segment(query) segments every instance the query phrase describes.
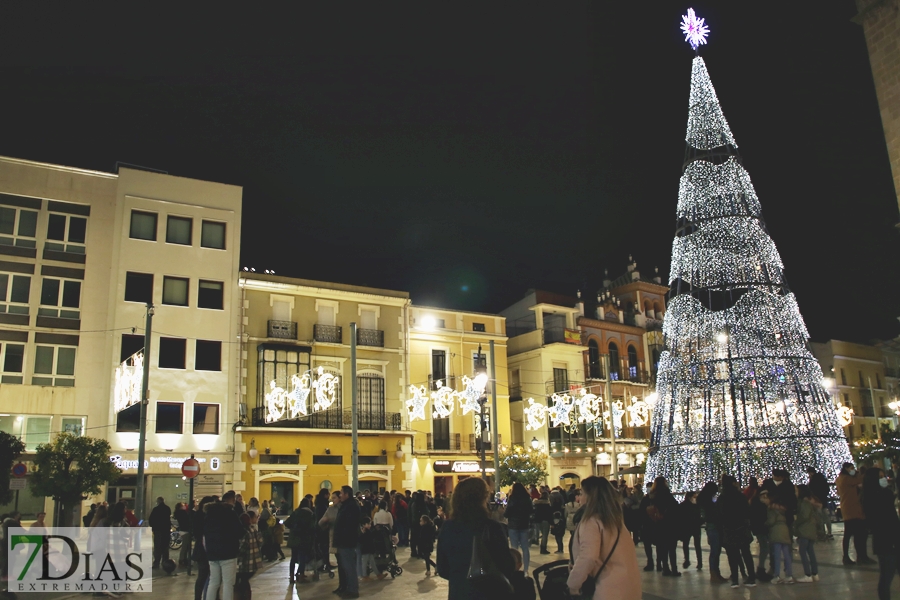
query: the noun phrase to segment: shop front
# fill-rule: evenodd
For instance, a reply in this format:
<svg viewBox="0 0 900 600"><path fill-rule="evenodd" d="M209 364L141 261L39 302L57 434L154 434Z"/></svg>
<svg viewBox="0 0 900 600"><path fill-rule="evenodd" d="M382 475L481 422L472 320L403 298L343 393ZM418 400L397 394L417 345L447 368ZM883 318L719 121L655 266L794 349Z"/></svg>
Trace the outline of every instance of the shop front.
<svg viewBox="0 0 900 600"><path fill-rule="evenodd" d="M432 479L423 478L418 487L422 489L430 489L436 497L441 494L449 495L461 481L473 476L482 477L482 470L480 460L464 460L440 459L431 461L430 468L432 475ZM487 460L485 466L485 471L489 487L493 489L495 471L492 460ZM433 488L427 485L433 481Z"/></svg>
<svg viewBox="0 0 900 600"><path fill-rule="evenodd" d="M553 453L548 461L548 486L553 487L559 486L566 490L573 484L577 487L581 486L581 481L587 477L594 475L593 456L589 454Z"/></svg>
<svg viewBox="0 0 900 600"><path fill-rule="evenodd" d="M144 463L145 485L145 507L152 508L155 504L155 499L161 496L170 507L179 502L187 502L191 499L189 482L181 473L182 465L191 455L172 455L156 453L146 453ZM222 495L226 490L226 481L231 478L224 465L231 465L224 455L204 452L202 456L195 454L195 458L200 464L200 474L195 478L193 499L199 499L206 495ZM138 462L137 453L110 454L110 459L124 472L119 478L108 485L103 499L111 504L123 500L129 507L134 508L137 496L137 474Z"/></svg>

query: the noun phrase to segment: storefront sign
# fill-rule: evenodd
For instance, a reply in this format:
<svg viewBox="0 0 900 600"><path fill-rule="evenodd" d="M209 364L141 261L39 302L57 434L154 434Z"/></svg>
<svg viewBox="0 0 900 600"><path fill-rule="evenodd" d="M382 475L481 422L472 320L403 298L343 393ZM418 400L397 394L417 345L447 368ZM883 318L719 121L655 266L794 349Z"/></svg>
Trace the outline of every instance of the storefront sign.
<svg viewBox="0 0 900 600"><path fill-rule="evenodd" d="M482 469L480 463L476 461L457 461L439 460L434 462L433 469L435 473L480 473ZM486 472L490 473L494 473L494 468L490 466L486 468Z"/></svg>
<svg viewBox="0 0 900 600"><path fill-rule="evenodd" d="M184 462L190 458L189 456L150 456L144 462L144 468L149 469L151 464L156 464L165 465L168 469L180 471ZM124 458L120 455L110 455L110 461L116 464L116 466L123 470L136 470L139 462L135 459ZM209 466L211 470L215 471L219 469L221 464L221 458L214 457L209 460ZM200 463L206 463L207 459L204 457L193 459Z"/></svg>

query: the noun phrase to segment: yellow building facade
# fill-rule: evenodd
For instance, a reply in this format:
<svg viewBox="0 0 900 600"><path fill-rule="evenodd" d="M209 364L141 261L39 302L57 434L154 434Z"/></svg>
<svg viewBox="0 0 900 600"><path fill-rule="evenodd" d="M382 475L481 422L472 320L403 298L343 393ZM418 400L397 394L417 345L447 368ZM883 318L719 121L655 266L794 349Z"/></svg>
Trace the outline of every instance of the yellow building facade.
<svg viewBox="0 0 900 600"><path fill-rule="evenodd" d="M428 400L419 418L410 421L414 442L412 450L412 478L416 489L431 490L436 494L449 494L460 481L468 477L481 476L480 453L484 443L488 473L493 487L493 452L498 445L511 443L508 374L505 320L502 316L417 306L410 309L409 332L409 380ZM474 379L480 372L495 373L496 380L487 382L485 411L490 413L488 420L493 419L491 400L492 392L496 392L496 414L498 438L496 444L488 432L483 440L478 434L480 411L464 411L459 395L454 397L449 416L441 418L435 416L434 396L448 390L462 393L465 389L463 377ZM494 364L490 363L490 341L494 342Z"/></svg>
<svg viewBox="0 0 900 600"><path fill-rule="evenodd" d="M380 491L413 487L412 437L404 407L407 373L409 297L407 293L244 272L239 284L242 306L240 341L241 349L241 420L235 431L235 491L295 507L306 493L316 494L321 487L335 489L350 484L352 463L351 426L352 378L356 379L358 390L359 488ZM352 322L358 325L356 373L352 372L350 336Z"/></svg>

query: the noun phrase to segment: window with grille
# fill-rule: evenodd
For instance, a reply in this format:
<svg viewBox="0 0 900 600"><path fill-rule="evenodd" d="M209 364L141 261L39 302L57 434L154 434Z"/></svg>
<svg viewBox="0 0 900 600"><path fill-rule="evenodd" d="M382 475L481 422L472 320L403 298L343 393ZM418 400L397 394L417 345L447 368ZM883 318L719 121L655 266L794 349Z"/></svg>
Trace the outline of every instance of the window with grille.
<svg viewBox="0 0 900 600"><path fill-rule="evenodd" d="M385 429L385 379L379 374L362 373L357 376L357 403L359 427L366 429Z"/></svg>
<svg viewBox="0 0 900 600"><path fill-rule="evenodd" d="M293 375L302 374L309 369L309 353L286 347L261 344L258 348L258 356L257 407L265 407L265 394L270 388L270 382L274 381L276 386L291 391L290 379ZM315 399L310 399L311 404Z"/></svg>

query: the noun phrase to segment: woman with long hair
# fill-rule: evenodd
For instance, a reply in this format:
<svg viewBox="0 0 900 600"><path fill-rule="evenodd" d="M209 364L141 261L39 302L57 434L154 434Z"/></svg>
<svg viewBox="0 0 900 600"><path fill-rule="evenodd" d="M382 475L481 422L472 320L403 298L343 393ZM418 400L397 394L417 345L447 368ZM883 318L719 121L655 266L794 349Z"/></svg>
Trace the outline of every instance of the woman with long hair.
<svg viewBox="0 0 900 600"><path fill-rule="evenodd" d="M203 540L205 532L205 518L206 514L205 510L208 505L217 501L217 496L210 495L202 498L193 512L191 516L191 527L193 539L198 541L193 545L192 560L196 561L198 566L197 577L194 588L194 600L202 600L204 596L208 580L210 576L210 566Z"/></svg>
<svg viewBox="0 0 900 600"><path fill-rule="evenodd" d="M710 549L709 561L710 583L726 583L726 579L722 577L720 570L721 540L721 527L720 516L716 500L719 489L717 484L713 482L707 482L697 497L698 504L701 508L706 524L707 543Z"/></svg>
<svg viewBox="0 0 900 600"><path fill-rule="evenodd" d="M529 541L530 521L534 509L530 495L523 484L516 482L512 487L504 515L507 519L509 539L511 547L519 549L522 555L524 571L527 576L530 559L530 545Z"/></svg>
<svg viewBox="0 0 900 600"><path fill-rule="evenodd" d="M873 534L873 552L877 555L879 567L878 600L890 600L890 587L894 577L900 569L900 520L894 507L895 499L894 493L890 490L888 481L880 468L872 467L867 470L863 478L862 506L868 524Z"/></svg>
<svg viewBox="0 0 900 600"><path fill-rule="evenodd" d="M567 584L571 594L580 593L586 581L595 577L596 583L593 599L614 598L621 600L638 600L642 599L641 578L632 537L625 528L620 495L605 478L592 476L582 480L583 515L576 527L572 545L572 565Z"/></svg>
<svg viewBox="0 0 900 600"><path fill-rule="evenodd" d="M750 548L750 544L753 538L750 528L750 511L746 496L742 492L735 478L730 475L723 475L721 479L722 492L717 503L721 517L720 521L722 528L722 544L725 549L731 571L731 587L736 588L740 586L738 574L746 569L747 577L743 583L748 587L756 587L754 564Z"/></svg>
<svg viewBox="0 0 900 600"><path fill-rule="evenodd" d="M656 522L656 535L657 557L663 564L663 576L682 576L677 567L678 503L672 494L665 477L657 477L654 482L649 494L650 498L649 516L651 520Z"/></svg>
<svg viewBox="0 0 900 600"><path fill-rule="evenodd" d="M486 558L493 560L495 568L511 582L515 567L504 531L500 523L491 519L488 502L491 493L483 479L472 477L464 480L457 485L452 495L450 518L442 526L438 540L437 555L437 570L440 576L450 582L448 600L501 600L471 587L468 577L473 547L473 541L477 535L485 542Z"/></svg>
<svg viewBox="0 0 900 600"><path fill-rule="evenodd" d="M297 509L293 511L284 524L289 531L288 544L291 550L291 556L289 570L289 583L308 583L309 581L305 574L307 564L315 558L316 528L316 521L310 499L304 498Z"/></svg>

